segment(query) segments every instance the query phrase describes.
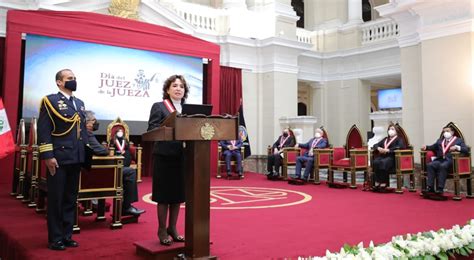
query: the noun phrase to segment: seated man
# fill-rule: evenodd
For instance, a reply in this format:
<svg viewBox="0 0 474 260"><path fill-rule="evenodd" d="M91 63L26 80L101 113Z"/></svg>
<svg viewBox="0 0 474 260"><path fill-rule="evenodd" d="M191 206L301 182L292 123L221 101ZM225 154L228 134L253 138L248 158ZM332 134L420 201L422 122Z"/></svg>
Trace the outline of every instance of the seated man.
<svg viewBox="0 0 474 260"><path fill-rule="evenodd" d="M241 152L241 148L243 144L243 143L240 139L238 140L230 140L220 141L219 143L222 148L222 149L226 164L226 169L227 175L228 177L232 176L231 173L231 158L234 156L237 164L236 167L236 171L240 177L241 178L243 178L242 159Z"/></svg>
<svg viewBox="0 0 474 260"><path fill-rule="evenodd" d="M283 148L288 147L293 147L295 144L295 138L291 133L289 128L284 128L282 135L278 137L278 138L275 142L272 147L272 154L267 156L267 170L268 172L267 177L269 180L276 179L279 177L280 168L282 163L283 153Z"/></svg>
<svg viewBox="0 0 474 260"><path fill-rule="evenodd" d="M96 120L94 112L90 111L85 111L86 119L86 127L88 136L89 146L91 150L92 150L94 155L100 156L104 156L108 155L108 152L106 148L98 141L93 132L99 129L99 122Z"/></svg>
<svg viewBox="0 0 474 260"><path fill-rule="evenodd" d="M124 131L120 129L116 131L114 138L109 145L109 147L115 147L115 155L120 155L124 156L123 179L123 186L124 194L123 198L122 215L131 215L138 216L146 211L144 210L135 208L132 204L133 202L137 202L138 200L137 181L136 183L137 176L136 169L130 167L131 161L131 154L129 148L129 143L124 136Z"/></svg>
<svg viewBox="0 0 474 260"><path fill-rule="evenodd" d="M327 140L323 136L323 130L318 127L315 131L315 137L310 139L307 143L301 144L297 143L295 147L298 147L308 149L303 156L298 156L296 162L296 167L295 171L296 179L301 179L301 171L303 163L305 163L305 170L303 180L307 180L314 167L314 162L313 149L315 148L319 149L326 148L328 144Z"/></svg>
<svg viewBox="0 0 474 260"><path fill-rule="evenodd" d="M451 152L457 151L463 153L468 153L468 148L462 139L454 136L454 129L449 126L443 128L443 137L438 140L432 145L422 147L422 150L430 150L435 152L436 158L432 161L427 164L427 172L428 176L426 189L423 193L430 193L434 192L438 194L442 194L444 190L445 182L449 171L452 167L453 163L453 157ZM437 186L435 191L434 183L436 177L437 179Z"/></svg>
<svg viewBox="0 0 474 260"><path fill-rule="evenodd" d="M378 191L382 192L389 184L390 177L389 176L389 172L395 168L395 150L402 149L406 146L405 145L402 139L398 137L397 129L394 124L390 124L387 130L388 136L383 139L372 147L378 152L378 153L373 162L374 176L373 174L376 184L375 188L374 186L372 191L378 192Z"/></svg>

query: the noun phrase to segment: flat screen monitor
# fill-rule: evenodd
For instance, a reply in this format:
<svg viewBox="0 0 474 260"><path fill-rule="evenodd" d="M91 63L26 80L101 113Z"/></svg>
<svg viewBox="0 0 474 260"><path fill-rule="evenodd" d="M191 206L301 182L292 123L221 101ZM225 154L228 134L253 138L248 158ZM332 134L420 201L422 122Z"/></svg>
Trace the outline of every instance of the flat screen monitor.
<svg viewBox="0 0 474 260"><path fill-rule="evenodd" d="M208 104L201 105L193 104L183 104L182 107L182 114L189 115L194 115L198 114L203 115L211 115L213 106Z"/></svg>
<svg viewBox="0 0 474 260"><path fill-rule="evenodd" d="M378 90L378 106L380 110L397 109L401 109L402 107L402 93L401 88L396 88L392 89L384 89Z"/></svg>
<svg viewBox="0 0 474 260"><path fill-rule="evenodd" d="M55 75L59 70L67 68L73 71L77 79L77 91L73 94L85 102L85 110L92 110L97 118L102 124L97 134L105 134L105 129L108 123L119 117L130 125L131 135L140 135L146 131L150 111L153 103L162 101L164 81L170 76L176 74L183 75L190 89L186 103L197 104L203 104L203 62L202 58L170 54L152 51L122 47L58 38L27 34L26 39L22 118L38 117L39 111L39 106L41 98L49 94L55 93L59 90L55 82Z"/></svg>

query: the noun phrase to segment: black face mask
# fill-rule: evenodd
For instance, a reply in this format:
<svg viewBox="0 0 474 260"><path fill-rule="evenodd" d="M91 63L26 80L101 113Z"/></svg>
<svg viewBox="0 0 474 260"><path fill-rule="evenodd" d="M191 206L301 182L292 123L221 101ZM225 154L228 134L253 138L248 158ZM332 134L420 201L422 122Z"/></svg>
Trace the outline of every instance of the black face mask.
<svg viewBox="0 0 474 260"><path fill-rule="evenodd" d="M66 81L65 84L65 88L68 89L72 91L76 91L77 88L77 84L76 80L72 80L70 81Z"/></svg>
<svg viewBox="0 0 474 260"><path fill-rule="evenodd" d="M97 131L99 128L99 121L98 123L97 121L93 123L93 131Z"/></svg>
<svg viewBox="0 0 474 260"><path fill-rule="evenodd" d="M288 135L288 133L284 132L283 135L285 137L289 136Z"/></svg>

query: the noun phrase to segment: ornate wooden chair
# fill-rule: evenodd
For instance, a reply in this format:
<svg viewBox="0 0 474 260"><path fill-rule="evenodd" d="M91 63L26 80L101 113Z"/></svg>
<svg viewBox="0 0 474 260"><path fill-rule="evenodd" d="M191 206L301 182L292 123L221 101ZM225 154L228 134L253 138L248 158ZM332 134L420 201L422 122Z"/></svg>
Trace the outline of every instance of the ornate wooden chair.
<svg viewBox="0 0 474 260"><path fill-rule="evenodd" d="M395 126L398 134L398 138L402 138L405 145L405 149L400 149L395 151L395 169L388 174L395 174L397 181L397 187L395 192L401 194L403 193L402 185L403 185L403 175L409 175L410 181L410 186L409 191L412 192L416 191L415 186L414 163L414 155L413 146L410 144L409 139L404 129L397 123ZM370 154L371 165L373 165L373 161L378 155L378 151L371 149ZM370 185L372 188L375 184L375 179L372 177L374 172L370 172Z"/></svg>
<svg viewBox="0 0 474 260"><path fill-rule="evenodd" d="M27 165L25 175L25 197L27 198L28 206L31 208L36 207L37 194L39 173L39 165L40 161L39 154L39 150L37 132L37 120L34 116L31 120L29 131L29 145L27 151Z"/></svg>
<svg viewBox="0 0 474 260"><path fill-rule="evenodd" d="M283 148L283 155L281 169L281 175L279 179L287 180L288 178L288 166L292 166L296 165L296 157L300 155L301 150L300 148L290 147L287 147ZM267 155L271 155L273 153L272 149L272 145L267 146ZM294 138L295 138L294 132L290 129L289 128L290 135Z"/></svg>
<svg viewBox="0 0 474 260"><path fill-rule="evenodd" d="M453 200L461 200L462 198L460 195L460 180L465 178L466 182L467 194L467 198L474 198L474 196L472 193L472 185L473 173L471 167L470 146L468 146L469 150L469 154L462 154L459 152L452 152L453 158L453 166L450 172L447 177L447 179L452 179L454 182L454 193ZM421 181L422 190L426 189L427 173L427 163L431 162L433 157L435 156L434 151L420 151L421 171L420 175ZM462 139L466 142L463 134L456 124L451 122L446 125L446 127L451 126L454 130L454 135ZM440 138L443 138L443 133L441 131Z"/></svg>
<svg viewBox="0 0 474 260"><path fill-rule="evenodd" d="M364 178L366 182L368 178L368 152L367 148L363 146L363 140L360 131L355 124L353 125L348 132L346 139L346 143L344 147L336 147L331 150L331 163L328 172L328 182L329 186L337 186L334 181L334 170L343 171L344 183L347 183L347 172L351 172L351 181L350 188L356 189L356 171L364 171Z"/></svg>
<svg viewBox="0 0 474 260"><path fill-rule="evenodd" d="M217 164L217 173L216 178L220 178L222 177L221 175L224 168L225 171L225 166L226 164L222 149L221 145L219 143L218 146L218 154L217 159L218 157ZM240 149L242 161L242 169L244 166L244 154L245 148L243 145ZM235 158L232 157L231 160L230 165L231 163L231 169L232 167L236 167L237 163L235 159Z"/></svg>
<svg viewBox="0 0 474 260"><path fill-rule="evenodd" d="M314 184L320 185L320 177L319 175L320 169L329 169L331 163L332 157L332 152L331 148L330 141L327 131L323 128L323 137L327 139L328 144L327 148L321 149L313 149L314 160L314 164L313 171L310 177L310 180L314 180Z"/></svg>
<svg viewBox="0 0 474 260"><path fill-rule="evenodd" d="M113 199L113 206L112 221L110 227L111 229L122 228L122 209L123 189L122 185L123 181L123 156L93 156L91 170L81 169L78 191L78 197L77 201L88 201L92 199L98 199L99 203L98 207L96 220L101 221L105 220L105 198ZM39 165L38 200L37 198L36 209L37 213L46 211L45 200L47 193L47 182L46 177L48 173L45 165L42 160ZM79 203L77 203L77 210L73 230L76 234L80 232L78 221L79 207Z"/></svg>
<svg viewBox="0 0 474 260"><path fill-rule="evenodd" d="M106 138L107 144L110 144L111 140L114 140L115 134L118 129L122 129L124 133L124 138L129 141L130 147L129 147L132 158L132 161L130 167L136 169L137 173L137 182L141 182L142 170L142 148L139 144L138 146L131 142L129 138L129 126L119 117L118 117L108 125L107 129Z"/></svg>
<svg viewBox="0 0 474 260"><path fill-rule="evenodd" d="M12 183L12 190L10 194L21 200L25 199L25 175L27 163L26 158L27 160L28 145L26 142L26 128L24 119L20 119L19 125L17 131L15 146L14 163L14 169Z"/></svg>

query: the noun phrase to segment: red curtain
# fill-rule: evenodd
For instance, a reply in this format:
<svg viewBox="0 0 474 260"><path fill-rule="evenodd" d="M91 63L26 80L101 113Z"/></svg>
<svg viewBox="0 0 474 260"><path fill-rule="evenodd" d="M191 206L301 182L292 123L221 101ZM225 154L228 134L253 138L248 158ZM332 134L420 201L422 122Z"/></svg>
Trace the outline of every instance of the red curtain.
<svg viewBox="0 0 474 260"><path fill-rule="evenodd" d="M242 76L241 69L234 68L221 66L220 71L220 113L222 114L226 113L229 114L236 115L239 109L241 103L242 95Z"/></svg>

